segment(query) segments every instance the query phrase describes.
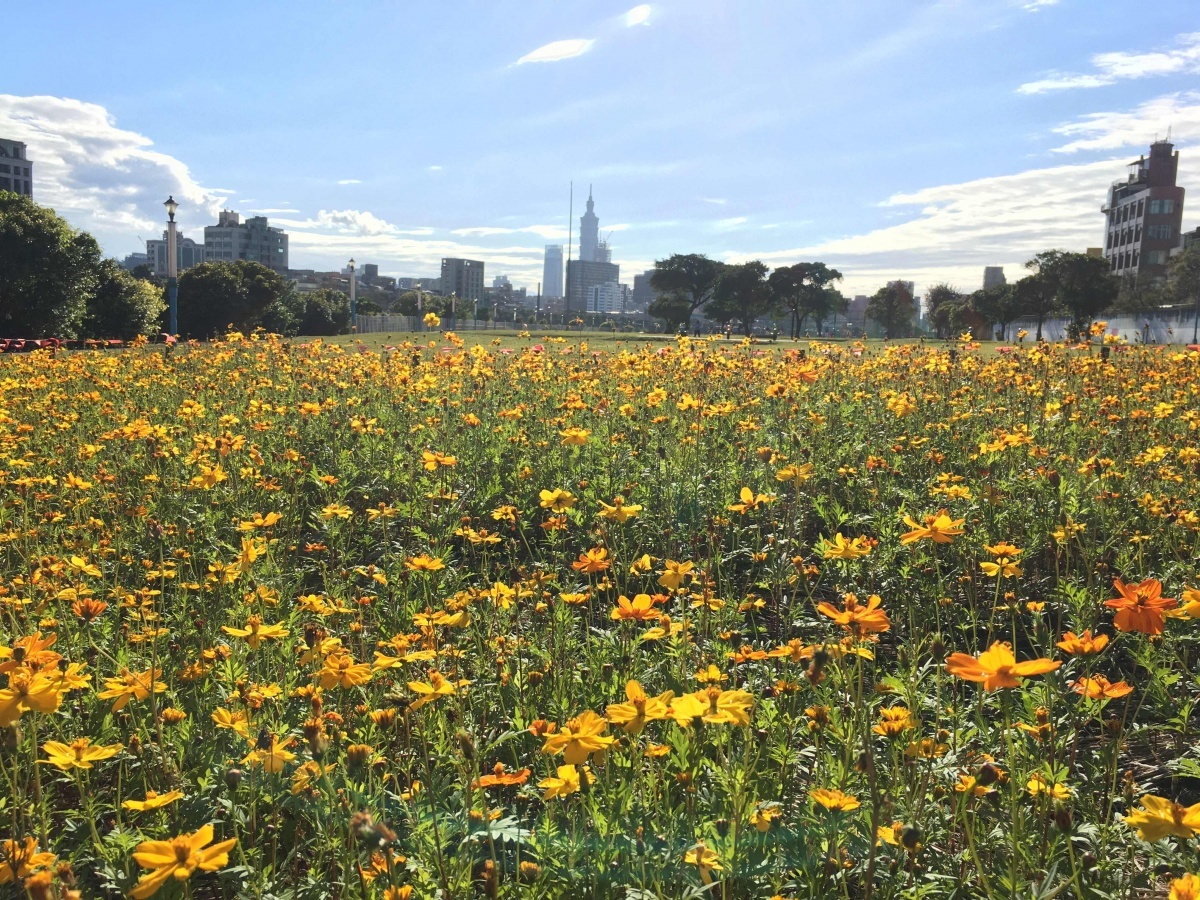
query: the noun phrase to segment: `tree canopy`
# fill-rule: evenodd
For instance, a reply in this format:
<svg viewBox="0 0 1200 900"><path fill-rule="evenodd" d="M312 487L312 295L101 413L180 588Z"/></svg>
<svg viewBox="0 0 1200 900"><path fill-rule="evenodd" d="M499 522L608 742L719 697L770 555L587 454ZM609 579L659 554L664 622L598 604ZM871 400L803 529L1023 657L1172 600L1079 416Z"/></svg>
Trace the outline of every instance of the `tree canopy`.
<svg viewBox="0 0 1200 900"><path fill-rule="evenodd" d="M241 331L249 331L259 327L282 334L294 333L304 312L304 301L298 297L293 286L277 273L257 262L239 260L203 263L185 271L178 279L178 320L181 333L196 338L206 338L225 333L230 328Z"/></svg>
<svg viewBox="0 0 1200 900"><path fill-rule="evenodd" d="M86 336L83 329L88 299L93 295L100 281L100 248L92 236L74 229L51 209L37 204L29 198L10 192L0 192L0 336L37 338L48 337L73 338Z"/></svg>
<svg viewBox="0 0 1200 900"><path fill-rule="evenodd" d="M704 309L706 317L726 325L735 318L741 323L745 335L751 336L754 321L760 316L769 312L774 306L774 298L768 286L766 265L759 261L751 261L743 264L726 266L718 279L713 298Z"/></svg>
<svg viewBox="0 0 1200 900"><path fill-rule="evenodd" d="M791 312L792 337L798 336L806 319L811 316L818 324L818 334L829 316L846 308L841 294L830 290L832 283L842 279L842 273L820 262L803 262L778 268L772 272L768 281L775 303Z"/></svg>
<svg viewBox="0 0 1200 900"><path fill-rule="evenodd" d="M726 265L701 254L675 254L665 260L657 260L650 284L656 292L673 295L688 304L688 314L682 321L687 321L691 314L706 304L713 298L717 283ZM657 317L664 318L656 313L650 312ZM671 309L678 308L676 303Z"/></svg>
<svg viewBox="0 0 1200 900"><path fill-rule="evenodd" d="M879 323L888 339L908 336L915 311L914 297L905 284L899 281L894 281L873 294L868 301L866 312L868 317Z"/></svg>

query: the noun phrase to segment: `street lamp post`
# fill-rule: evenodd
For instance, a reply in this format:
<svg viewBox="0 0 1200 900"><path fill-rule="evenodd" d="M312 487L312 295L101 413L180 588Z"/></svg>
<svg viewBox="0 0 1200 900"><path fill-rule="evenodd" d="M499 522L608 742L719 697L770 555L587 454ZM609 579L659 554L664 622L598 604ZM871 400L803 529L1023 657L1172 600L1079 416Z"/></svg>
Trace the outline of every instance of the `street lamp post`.
<svg viewBox="0 0 1200 900"><path fill-rule="evenodd" d="M356 284L355 273L356 262L352 257L349 261L349 297L350 307L351 329L353 333L357 330Z"/></svg>
<svg viewBox="0 0 1200 900"><path fill-rule="evenodd" d="M457 297L456 292L452 292L450 297L451 301L451 328L455 328L456 306L456 301Z"/></svg>
<svg viewBox="0 0 1200 900"><path fill-rule="evenodd" d="M163 203L168 213L167 246L167 264L168 286L169 320L168 331L173 338L178 332L177 314L178 310L177 296L178 288L178 265L175 214L178 206L172 195Z"/></svg>

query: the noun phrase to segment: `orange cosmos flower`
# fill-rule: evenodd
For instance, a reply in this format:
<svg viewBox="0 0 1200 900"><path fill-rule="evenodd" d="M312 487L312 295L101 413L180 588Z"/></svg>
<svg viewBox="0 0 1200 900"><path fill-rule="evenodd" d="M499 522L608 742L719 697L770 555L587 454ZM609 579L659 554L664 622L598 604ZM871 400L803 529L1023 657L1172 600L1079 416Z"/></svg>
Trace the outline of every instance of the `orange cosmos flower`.
<svg viewBox="0 0 1200 900"><path fill-rule="evenodd" d="M951 543L954 537L962 535L965 519L952 520L947 510L943 508L938 510L936 514L924 517L924 524L919 524L909 516L904 516L903 520L912 530L902 535L900 539L901 544L909 544L924 539L929 539L935 543L944 544Z"/></svg>
<svg viewBox="0 0 1200 900"><path fill-rule="evenodd" d="M1091 630L1086 630L1083 634L1078 636L1073 632L1064 633L1063 639L1055 645L1069 655L1094 655L1100 653L1110 643L1107 635L1099 634L1093 637Z"/></svg>
<svg viewBox="0 0 1200 900"><path fill-rule="evenodd" d="M502 762L497 762L493 769L492 774L482 776L473 784L473 788L485 788L499 786L518 786L524 784L530 776L530 769L526 768L515 771L508 771Z"/></svg>
<svg viewBox="0 0 1200 900"><path fill-rule="evenodd" d="M856 595L848 593L844 596L843 609L839 610L826 601L818 605L818 611L827 616L856 636L872 633L889 631L890 627L889 616L880 608L882 600L878 595L871 595L865 607L860 604Z"/></svg>
<svg viewBox="0 0 1200 900"><path fill-rule="evenodd" d="M1177 606L1177 599L1162 597L1162 583L1156 579L1146 579L1135 585L1127 585L1119 578L1114 580L1114 585L1120 596L1106 601L1105 606L1118 610L1113 620L1115 627L1122 631L1132 631L1153 635L1163 633L1165 612Z"/></svg>
<svg viewBox="0 0 1200 900"><path fill-rule="evenodd" d="M947 671L965 680L982 682L986 691L1018 687L1021 678L1048 673L1060 667L1060 662L1042 658L1017 663L1009 644L997 641L977 658L961 652L950 655L946 663Z"/></svg>
<svg viewBox="0 0 1200 900"><path fill-rule="evenodd" d="M607 559L607 550L602 547L596 547L581 553L578 560L572 563L572 568L582 573L587 574L601 572L611 567L611 561Z"/></svg>
<svg viewBox="0 0 1200 900"><path fill-rule="evenodd" d="M1104 675L1096 675L1078 679L1073 685L1073 690L1077 693L1090 699L1099 700L1118 699L1132 693L1133 688L1123 681L1112 683Z"/></svg>
<svg viewBox="0 0 1200 900"><path fill-rule="evenodd" d="M637 594L632 602L624 594L618 597L618 606L611 611L610 617L616 621L645 621L658 618L659 614L654 607L653 599L648 594Z"/></svg>

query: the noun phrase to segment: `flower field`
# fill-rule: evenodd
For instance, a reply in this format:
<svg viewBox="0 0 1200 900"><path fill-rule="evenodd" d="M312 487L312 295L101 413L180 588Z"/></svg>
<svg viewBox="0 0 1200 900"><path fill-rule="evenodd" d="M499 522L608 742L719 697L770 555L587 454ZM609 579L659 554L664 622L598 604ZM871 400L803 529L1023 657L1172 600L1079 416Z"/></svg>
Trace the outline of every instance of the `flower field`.
<svg viewBox="0 0 1200 900"><path fill-rule="evenodd" d="M1200 357L1169 348L1023 347L1005 355L920 346L762 345L683 340L661 348L527 340L514 352L444 337L383 352L237 335L215 345L102 353L35 353L0 363L0 897L544 898L1200 897L1200 754L1192 716L1200 691Z"/></svg>

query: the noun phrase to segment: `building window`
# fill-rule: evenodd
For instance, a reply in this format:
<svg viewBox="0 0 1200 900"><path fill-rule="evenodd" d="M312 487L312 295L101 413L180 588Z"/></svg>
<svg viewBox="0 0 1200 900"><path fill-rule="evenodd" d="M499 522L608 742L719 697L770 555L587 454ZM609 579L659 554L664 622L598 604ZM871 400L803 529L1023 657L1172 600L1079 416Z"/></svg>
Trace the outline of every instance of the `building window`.
<svg viewBox="0 0 1200 900"><path fill-rule="evenodd" d="M1161 212L1164 214L1169 214L1174 212L1174 199L1167 199L1162 199L1161 204Z"/></svg>
<svg viewBox="0 0 1200 900"><path fill-rule="evenodd" d="M1144 212L1144 200L1139 200L1137 206L1137 217L1141 217Z"/></svg>
<svg viewBox="0 0 1200 900"><path fill-rule="evenodd" d="M1174 228L1170 225L1158 225L1152 224L1147 226L1146 231L1147 238L1153 240L1164 240L1173 238L1174 234Z"/></svg>

